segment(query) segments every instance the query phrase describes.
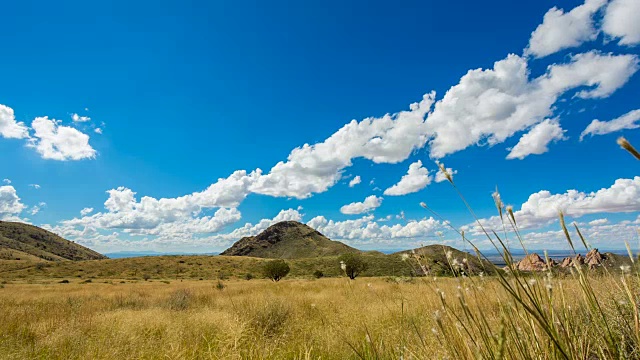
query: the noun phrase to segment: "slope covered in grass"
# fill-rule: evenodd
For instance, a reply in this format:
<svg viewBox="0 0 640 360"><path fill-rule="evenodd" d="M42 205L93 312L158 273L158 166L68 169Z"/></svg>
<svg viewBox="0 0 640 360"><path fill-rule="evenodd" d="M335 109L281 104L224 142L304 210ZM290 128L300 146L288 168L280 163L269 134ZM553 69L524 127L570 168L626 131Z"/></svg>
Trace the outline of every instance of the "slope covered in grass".
<svg viewBox="0 0 640 360"><path fill-rule="evenodd" d="M56 234L35 226L23 223L0 221L0 258L12 260L31 259L36 258L51 261L74 260L85 260L106 259L106 257L92 250L70 241L64 239Z"/></svg>
<svg viewBox="0 0 640 360"><path fill-rule="evenodd" d="M332 241L316 230L304 224L294 221L283 221L271 226L256 236L245 237L241 239L228 249L221 253L221 255L236 256L248 256L266 258L279 258L286 259L334 256L350 252L360 252L358 250L338 241Z"/></svg>

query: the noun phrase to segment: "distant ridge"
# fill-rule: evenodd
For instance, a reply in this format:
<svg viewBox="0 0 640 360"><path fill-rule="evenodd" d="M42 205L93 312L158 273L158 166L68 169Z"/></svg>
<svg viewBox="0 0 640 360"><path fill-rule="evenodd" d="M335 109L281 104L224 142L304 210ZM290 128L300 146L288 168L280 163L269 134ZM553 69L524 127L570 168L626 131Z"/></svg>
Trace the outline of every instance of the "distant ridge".
<svg viewBox="0 0 640 360"><path fill-rule="evenodd" d="M227 256L245 256L267 258L280 258L285 259L304 258L308 258L339 255L345 253L360 251L345 244L337 241L333 241L314 229L304 224L294 221L282 221L271 226L256 236L245 237L234 243L231 247L220 254Z"/></svg>
<svg viewBox="0 0 640 360"><path fill-rule="evenodd" d="M35 226L23 223L0 221L0 259L15 260L43 260L52 261L75 260L83 260L106 259L107 257L92 250L70 241L64 239L56 234Z"/></svg>

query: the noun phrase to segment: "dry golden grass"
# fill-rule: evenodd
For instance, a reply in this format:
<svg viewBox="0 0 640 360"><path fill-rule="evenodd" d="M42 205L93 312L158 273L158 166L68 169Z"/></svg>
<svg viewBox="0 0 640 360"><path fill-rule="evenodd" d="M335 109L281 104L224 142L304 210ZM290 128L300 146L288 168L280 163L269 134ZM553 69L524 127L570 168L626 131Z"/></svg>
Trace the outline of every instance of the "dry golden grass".
<svg viewBox="0 0 640 360"><path fill-rule="evenodd" d="M378 278L359 278L355 281L340 278L313 280L286 280L276 283L265 280L225 280L223 291L216 288L217 281L126 282L90 283L73 282L68 284L52 283L6 283L0 290L0 356L4 359L208 359L282 358L299 359L396 358L413 359L436 358L472 358L474 354L455 354L450 345L463 352L473 341L460 336L466 323L462 303L485 321L498 338L505 313L517 307L495 278L471 278L424 278L400 281ZM578 281L572 279L554 280L555 289L561 289L572 310L572 326L579 326L574 343L593 348L598 342L598 326L587 317ZM610 284L592 278L591 282L599 297L607 306L604 311L615 312L611 307L622 304L624 297ZM538 358L557 358L542 340ZM521 336L534 339L536 326L522 330Z"/></svg>

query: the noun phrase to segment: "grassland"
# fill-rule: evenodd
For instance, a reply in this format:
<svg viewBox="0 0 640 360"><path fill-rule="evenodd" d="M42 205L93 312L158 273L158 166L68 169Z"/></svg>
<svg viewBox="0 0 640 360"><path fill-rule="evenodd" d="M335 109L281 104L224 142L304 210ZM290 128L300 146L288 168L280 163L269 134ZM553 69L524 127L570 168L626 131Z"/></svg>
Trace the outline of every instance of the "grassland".
<svg viewBox="0 0 640 360"><path fill-rule="evenodd" d="M28 284L20 281L7 282L0 287L0 353L3 359L243 359L251 358L330 359L382 358L386 359L479 358L561 358L542 329L525 316L508 316L523 311L494 277L469 278L418 278L397 281L383 278L362 278L352 281L342 278L320 279L290 279L275 283L265 280L239 280L217 281L180 280L123 282L112 280L85 282L81 279L65 283L43 280ZM560 311L561 326L571 330L576 359L613 358L613 354L598 352L608 348L606 336L601 335L602 324L591 317L590 302L585 299L579 280L569 278L548 280L557 296L548 303ZM634 333L634 307L623 290L622 279L638 295L638 278L599 275L588 280L613 330L620 338ZM502 348L502 356L489 357L479 331L473 325L476 320L482 328L490 329L488 341L496 351ZM637 339L626 338L625 358L638 358ZM528 281L544 297L553 293L544 284ZM523 340L530 344L529 348L517 349ZM465 315L467 309L474 320Z"/></svg>

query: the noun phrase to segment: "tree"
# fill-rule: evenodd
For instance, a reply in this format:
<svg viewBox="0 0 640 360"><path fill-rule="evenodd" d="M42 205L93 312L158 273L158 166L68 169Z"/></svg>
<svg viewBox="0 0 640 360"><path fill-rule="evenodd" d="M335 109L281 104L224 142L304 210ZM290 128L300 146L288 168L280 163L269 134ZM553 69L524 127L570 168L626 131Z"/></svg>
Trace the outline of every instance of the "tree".
<svg viewBox="0 0 640 360"><path fill-rule="evenodd" d="M350 279L354 279L368 268L368 265L360 254L354 253L347 253L340 256L338 260L340 260L341 268Z"/></svg>
<svg viewBox="0 0 640 360"><path fill-rule="evenodd" d="M263 268L263 273L265 277L269 278L273 281L276 282L280 280L284 277L290 272L290 267L284 260L278 259L276 260L270 261L265 264Z"/></svg>

